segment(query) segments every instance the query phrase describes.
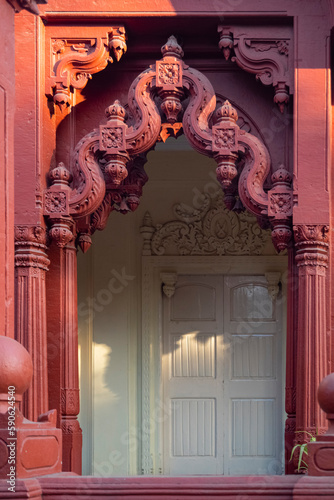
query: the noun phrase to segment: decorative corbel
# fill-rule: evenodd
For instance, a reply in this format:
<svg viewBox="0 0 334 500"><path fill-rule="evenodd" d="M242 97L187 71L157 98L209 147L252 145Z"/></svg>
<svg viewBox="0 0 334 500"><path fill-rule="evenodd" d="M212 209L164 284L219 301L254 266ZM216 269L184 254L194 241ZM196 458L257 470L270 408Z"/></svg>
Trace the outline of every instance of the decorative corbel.
<svg viewBox="0 0 334 500"><path fill-rule="evenodd" d="M14 8L15 12L19 12L23 9L25 9L33 14L38 15L39 15L39 10L37 6L39 4L46 4L48 0L7 0Z"/></svg>
<svg viewBox="0 0 334 500"><path fill-rule="evenodd" d="M162 289L165 295L169 298L170 298L174 295L175 291L175 286L177 282L177 273L173 272L164 272L160 274L160 276L162 283Z"/></svg>
<svg viewBox="0 0 334 500"><path fill-rule="evenodd" d="M233 28L220 25L217 30L220 36L219 47L222 51L226 60L231 59L232 62L236 62L239 67L248 72L255 75L264 85L273 85L275 92L274 101L278 106L282 113L289 100L289 95L292 84L291 78L288 70L289 40L273 38L258 38L239 31Z"/></svg>
<svg viewBox="0 0 334 500"><path fill-rule="evenodd" d="M70 105L70 94L76 89L83 89L92 75L103 70L107 66L108 62L119 61L122 56L127 50L125 28L122 26L114 26L106 31L101 37L91 38L54 38L51 43L52 73L47 79L46 86L46 95L63 111L66 107Z"/></svg>

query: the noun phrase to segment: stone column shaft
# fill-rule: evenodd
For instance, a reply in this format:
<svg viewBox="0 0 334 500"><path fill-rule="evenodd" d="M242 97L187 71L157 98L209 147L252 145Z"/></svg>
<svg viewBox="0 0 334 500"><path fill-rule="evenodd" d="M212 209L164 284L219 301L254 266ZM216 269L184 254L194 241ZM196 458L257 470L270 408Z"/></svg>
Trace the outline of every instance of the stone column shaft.
<svg viewBox="0 0 334 500"><path fill-rule="evenodd" d="M48 411L48 385L47 352L46 307L45 276L49 263L46 252L46 232L41 226L15 226L15 338L31 353L33 364L33 379L30 387L24 395L22 409L25 417L32 421L36 421L39 415Z"/></svg>
<svg viewBox="0 0 334 500"><path fill-rule="evenodd" d="M296 261L298 269L298 318L297 351L296 359L297 365L296 394L296 442L303 442L308 439L306 432L313 433L323 433L327 428L325 416L317 403L317 389L322 379L329 373L326 316L326 273L328 262L328 226L322 225L299 225L294 227L296 254Z"/></svg>

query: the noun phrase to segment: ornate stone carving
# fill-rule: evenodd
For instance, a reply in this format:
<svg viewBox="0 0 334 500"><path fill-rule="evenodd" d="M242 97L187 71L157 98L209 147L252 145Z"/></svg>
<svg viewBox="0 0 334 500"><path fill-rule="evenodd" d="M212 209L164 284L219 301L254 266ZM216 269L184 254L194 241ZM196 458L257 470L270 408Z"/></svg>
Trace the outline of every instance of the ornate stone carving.
<svg viewBox="0 0 334 500"><path fill-rule="evenodd" d="M296 225L293 227L294 233L296 251L296 262L298 267L315 267L313 266L326 268L328 267L329 225L309 225Z"/></svg>
<svg viewBox="0 0 334 500"><path fill-rule="evenodd" d="M15 268L37 268L46 271L48 270L48 266L50 262L46 254L46 247L47 241L45 229L41 226L25 226L19 225L15 227Z"/></svg>
<svg viewBox="0 0 334 500"><path fill-rule="evenodd" d="M262 187L270 170L270 159L268 151L262 141L245 130L239 129L237 112L228 100L216 110L216 97L210 81L197 70L190 68L182 61L183 50L172 36L162 48L163 59L152 65L135 79L130 87L128 95L128 114L132 126L127 126L127 115L118 100L107 109L107 122L86 136L78 143L70 169L73 176L73 182L69 192L68 215L77 221L90 216L97 210L99 214L106 214L112 210L107 208L106 200L102 206L106 191L111 194L110 202L115 210L125 213L136 209L147 177L143 168L143 154L150 150L163 135L161 117L155 101L161 100L161 110L166 115L167 127L177 133L182 128L190 144L202 154L215 158L217 165L217 177L223 188L227 207L239 211L246 207L264 225L272 224L274 244L279 251L285 249L291 237L290 223L291 215L291 176L284 169L272 179L273 187L269 192ZM94 230L94 224L86 220L83 233L87 239ZM50 199L49 193L45 200L45 212L51 222ZM56 191L53 178L53 185L48 191ZM183 113L182 125L177 121ZM226 241L220 251L224 254Z"/></svg>
<svg viewBox="0 0 334 500"><path fill-rule="evenodd" d="M47 192L45 195L45 214L51 214L55 212L59 213L66 213L68 209L67 208L68 203L67 200L66 192L64 191L60 191L56 192Z"/></svg>
<svg viewBox="0 0 334 500"><path fill-rule="evenodd" d="M232 47L233 49L233 34L230 27L218 26L218 31L220 35L219 45L219 49L223 51L224 56L226 60L230 59L231 53Z"/></svg>
<svg viewBox="0 0 334 500"><path fill-rule="evenodd" d="M165 272L160 274L160 276L162 283L162 288L165 295L169 298L170 298L174 295L175 291L175 287L177 280L177 273Z"/></svg>
<svg viewBox="0 0 334 500"><path fill-rule="evenodd" d="M177 219L154 227L149 215L145 215L141 232L144 238L144 244L143 255L256 255L261 255L268 238L268 232L260 229L255 218L246 213L237 214L228 210L225 206L222 194L218 190L212 197L203 193L203 206L199 209L193 209L185 208L182 204L174 206L174 212Z"/></svg>
<svg viewBox="0 0 334 500"><path fill-rule="evenodd" d="M254 74L265 85L273 85L275 92L274 101L278 106L282 113L289 100L289 89L292 85L291 77L288 66L289 44L289 40L285 39L265 39L247 34L237 29L220 25L217 30L220 35L219 48L223 51L225 59L229 59L232 48L235 53L231 60L237 63L239 67L248 72Z"/></svg>
<svg viewBox="0 0 334 500"><path fill-rule="evenodd" d="M76 89L83 89L93 74L101 71L107 66L108 62L113 62L113 56L117 62L127 50L125 30L123 26L116 26L109 29L107 33L103 33L99 38L87 39L78 38L66 39L53 39L51 45L51 49L53 60L52 74L47 79L46 90L46 95L54 101L59 107L62 112L70 103L70 94Z"/></svg>

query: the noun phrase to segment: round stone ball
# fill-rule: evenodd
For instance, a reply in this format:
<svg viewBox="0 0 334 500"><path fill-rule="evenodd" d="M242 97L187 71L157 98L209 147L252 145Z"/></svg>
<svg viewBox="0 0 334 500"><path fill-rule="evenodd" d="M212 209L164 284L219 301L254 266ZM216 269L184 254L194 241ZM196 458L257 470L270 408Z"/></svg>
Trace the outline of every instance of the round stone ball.
<svg viewBox="0 0 334 500"><path fill-rule="evenodd" d="M323 411L328 414L334 414L334 373L331 373L323 379L319 385L318 392L318 398L319 404Z"/></svg>
<svg viewBox="0 0 334 500"><path fill-rule="evenodd" d="M31 382L33 373L33 368L31 356L25 348L19 343L13 339L5 336L0 336L0 395L7 397L9 388L14 388L16 399L21 400L22 395L28 388Z"/></svg>

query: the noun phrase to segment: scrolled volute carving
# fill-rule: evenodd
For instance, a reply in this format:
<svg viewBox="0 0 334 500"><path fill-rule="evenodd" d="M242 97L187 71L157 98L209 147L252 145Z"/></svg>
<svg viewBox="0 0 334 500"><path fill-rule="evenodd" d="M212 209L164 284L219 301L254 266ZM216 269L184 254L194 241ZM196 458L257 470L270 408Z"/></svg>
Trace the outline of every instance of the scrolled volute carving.
<svg viewBox="0 0 334 500"><path fill-rule="evenodd" d="M255 74L257 79L261 81L264 85L272 85L275 91L274 100L282 113L289 100L291 81L291 77L288 66L289 46L289 41L285 39L276 40L278 39L258 37L242 32L230 27L219 25L218 32L220 36L219 44L219 48L223 51L225 59L229 59L233 49L234 54L231 60L237 64L241 68L247 72Z"/></svg>
<svg viewBox="0 0 334 500"><path fill-rule="evenodd" d="M101 37L86 39L82 38L60 39L54 39L51 44L52 50L53 65L51 69L52 73L47 79L46 94L62 111L70 105L71 97L71 93L76 89L83 89L93 74L101 71L107 66L108 62L113 62L113 57L118 62L126 50L126 35L124 26L114 26L106 32L101 31Z"/></svg>

